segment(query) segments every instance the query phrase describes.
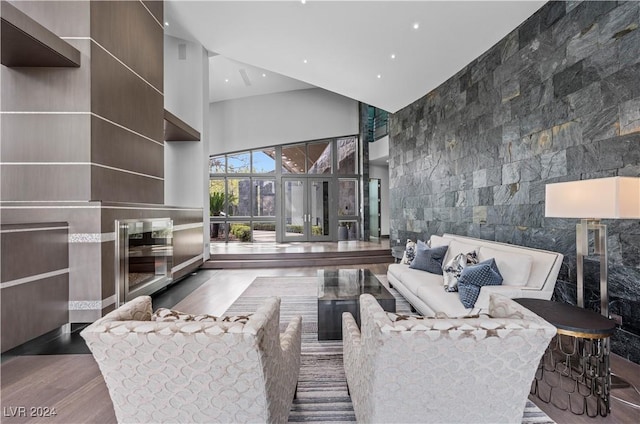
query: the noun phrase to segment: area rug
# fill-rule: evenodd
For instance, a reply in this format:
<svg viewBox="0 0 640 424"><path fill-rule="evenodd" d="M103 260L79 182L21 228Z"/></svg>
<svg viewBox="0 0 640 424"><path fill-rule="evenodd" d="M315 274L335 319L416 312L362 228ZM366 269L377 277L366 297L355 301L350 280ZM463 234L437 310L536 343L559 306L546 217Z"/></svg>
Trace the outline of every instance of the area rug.
<svg viewBox="0 0 640 424"><path fill-rule="evenodd" d="M288 422L327 423L351 423L356 421L350 398L348 394L342 358L342 341L317 341L317 277L258 277L252 283L226 312L227 316L253 312L268 296L279 296L281 300L281 332L285 329L292 316L301 315L303 319L302 348L301 367L297 393ZM545 424L554 422L531 401L527 401L522 424ZM396 308L398 313L410 313L409 303L397 291L389 289L396 298ZM386 275L376 275L378 279L386 285Z"/></svg>

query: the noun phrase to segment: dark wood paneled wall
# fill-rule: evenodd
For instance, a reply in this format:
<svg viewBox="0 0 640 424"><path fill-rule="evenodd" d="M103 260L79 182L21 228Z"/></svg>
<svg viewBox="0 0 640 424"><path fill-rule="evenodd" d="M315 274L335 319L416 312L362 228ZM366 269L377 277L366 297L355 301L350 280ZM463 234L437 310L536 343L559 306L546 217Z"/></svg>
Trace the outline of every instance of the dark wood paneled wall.
<svg viewBox="0 0 640 424"><path fill-rule="evenodd" d="M162 2L143 3L138 1L53 2L16 2L16 6L41 24L64 38L81 52L81 68L2 68L2 110L13 113L2 115L3 161L8 164L2 167L2 201L45 201L92 200L162 204L164 200L164 107L163 84L163 25L149 10L159 11ZM42 180L55 184L49 188L43 188ZM67 22L68 18L87 22Z"/></svg>
<svg viewBox="0 0 640 424"><path fill-rule="evenodd" d="M99 1L91 3L90 17L91 49L91 112L103 119L101 123L91 128L92 163L110 166L112 168L96 167L92 168L92 199L113 202L132 202L162 204L164 200L163 164L164 122L163 71L163 26L142 2L122 1ZM117 141L113 136L130 133ZM135 144L126 143L135 138Z"/></svg>
<svg viewBox="0 0 640 424"><path fill-rule="evenodd" d="M3 225L59 221L69 222L68 249L68 275L64 283L59 276L51 277L46 288L39 282L7 287L7 293L17 293L38 304L66 296L68 308L66 322L90 322L112 309L115 301L115 219L168 217L174 220L176 252L173 276L178 278L201 264L203 247L202 210L164 206L164 138L163 1L33 1L12 3L21 11L66 41L81 52L81 68L1 68L2 124L0 128L2 160L0 210ZM25 266L22 262L12 260L3 245L2 260L6 275L18 275ZM48 313L34 305L31 309L41 321L48 321ZM16 252L29 247L24 240L12 240L22 246ZM40 259L45 253L39 252L35 255ZM58 318L49 321L61 325ZM3 331L5 321L3 306Z"/></svg>
<svg viewBox="0 0 640 424"><path fill-rule="evenodd" d="M69 227L67 223L53 222L33 224L2 225L0 232L2 259L0 267L1 329L1 351L4 352L31 339L56 329L69 322L69 272L68 233Z"/></svg>
<svg viewBox="0 0 640 424"><path fill-rule="evenodd" d="M159 91L163 92L164 75L163 68L163 27L162 16L158 20L147 6L153 3L161 3L153 7L162 11L162 2L110 1L98 1L91 4L91 35L93 40L116 57Z"/></svg>

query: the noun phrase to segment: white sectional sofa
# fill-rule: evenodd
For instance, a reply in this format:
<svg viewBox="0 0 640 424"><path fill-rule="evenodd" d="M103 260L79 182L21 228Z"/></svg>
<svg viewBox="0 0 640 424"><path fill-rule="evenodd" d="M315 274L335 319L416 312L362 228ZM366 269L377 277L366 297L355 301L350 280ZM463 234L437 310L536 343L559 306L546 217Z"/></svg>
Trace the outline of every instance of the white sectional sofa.
<svg viewBox="0 0 640 424"><path fill-rule="evenodd" d="M449 245L443 261L444 264L460 253L476 252L480 261L494 258L503 278L502 285L485 286L481 288L479 296L473 308L465 308L459 298L458 292L449 292L444 289L443 276L411 268L405 264L390 264L387 274L389 283L403 295L417 311L426 316L434 316L439 312L443 312L449 317L462 317L476 314L488 310L490 294L496 293L512 298L527 298L550 299L553 293L557 278L564 256L559 253L535 249L479 239L449 234L431 236L430 240L431 247Z"/></svg>

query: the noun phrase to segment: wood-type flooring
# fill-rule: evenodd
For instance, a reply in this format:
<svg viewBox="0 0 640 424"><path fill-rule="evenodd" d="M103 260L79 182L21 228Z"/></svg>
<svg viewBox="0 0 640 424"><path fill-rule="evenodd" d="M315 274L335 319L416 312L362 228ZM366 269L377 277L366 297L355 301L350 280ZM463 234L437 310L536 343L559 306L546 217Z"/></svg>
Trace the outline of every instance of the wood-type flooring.
<svg viewBox="0 0 640 424"><path fill-rule="evenodd" d="M116 423L113 408L103 379L96 364L91 355L72 353L60 354L65 352L64 341L63 345L53 349L56 354L20 354L15 356L3 355L0 370L2 423ZM201 270L172 289L178 291L181 284L189 284L189 278L197 282L190 290L177 296L167 298L171 293L161 294L154 299L154 304L164 306L169 302L178 309L195 313L223 314L256 277L298 276L311 277L316 275L318 267L216 270ZM567 411L562 411L533 397L533 401L556 422L569 424L632 423L640 422L640 410L623 404L613 398L611 402L611 413L606 417L593 418L575 415ZM640 366L613 354L611 364L613 372L624 377L640 388ZM385 274L388 264L365 264L348 266L348 268L368 268L375 274ZM630 389L620 389L613 392L614 396L637 402L640 397ZM322 267L330 270L338 267ZM54 407L56 415L50 415Z"/></svg>

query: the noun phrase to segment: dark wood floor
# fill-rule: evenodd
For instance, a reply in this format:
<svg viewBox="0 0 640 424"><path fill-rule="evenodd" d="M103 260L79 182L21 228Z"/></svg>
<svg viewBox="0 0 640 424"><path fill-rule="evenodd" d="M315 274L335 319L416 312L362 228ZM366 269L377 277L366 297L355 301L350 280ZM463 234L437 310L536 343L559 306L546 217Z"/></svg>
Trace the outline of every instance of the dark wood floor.
<svg viewBox="0 0 640 424"><path fill-rule="evenodd" d="M3 360L0 370L1 388L2 423L115 423L115 415L104 381L92 356L85 354L69 354L65 355L22 355ZM205 309L208 313L220 315L227 309L257 276L316 276L317 267L229 270L204 270L198 272L198 278L206 280L196 285L194 290L180 301L177 306L190 312L199 313L199 311L189 310L189 306ZM610 416L593 418L574 415L532 398L534 402L558 423L640 423L640 411L613 399ZM612 360L612 370L640 387L640 366L613 355ZM53 408L57 415L49 417L30 417L30 408ZM366 264L349 266L355 268L370 268L374 274L386 274L387 264ZM635 396L630 388L623 391L615 391L614 395L636 402L640 401L640 396ZM26 417L15 416L22 413L21 407L25 407ZM44 412L40 409L33 412Z"/></svg>

